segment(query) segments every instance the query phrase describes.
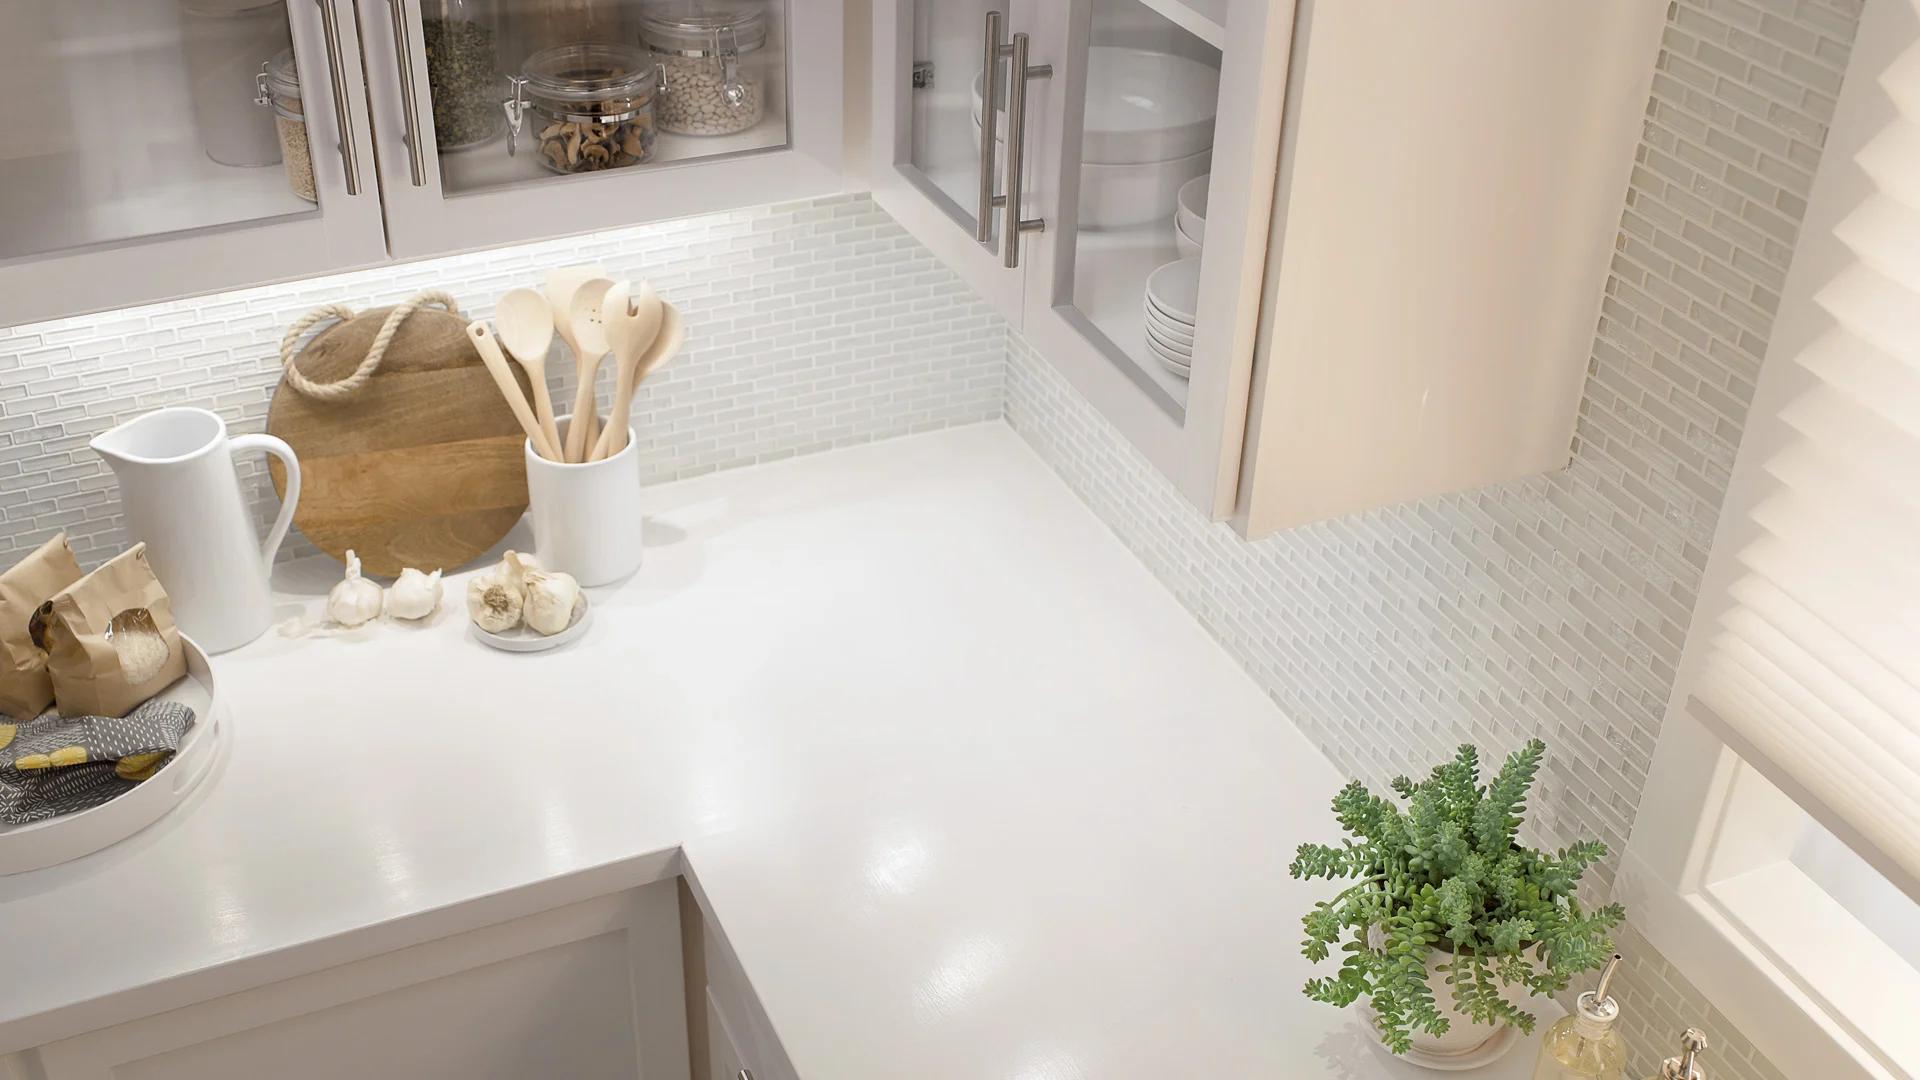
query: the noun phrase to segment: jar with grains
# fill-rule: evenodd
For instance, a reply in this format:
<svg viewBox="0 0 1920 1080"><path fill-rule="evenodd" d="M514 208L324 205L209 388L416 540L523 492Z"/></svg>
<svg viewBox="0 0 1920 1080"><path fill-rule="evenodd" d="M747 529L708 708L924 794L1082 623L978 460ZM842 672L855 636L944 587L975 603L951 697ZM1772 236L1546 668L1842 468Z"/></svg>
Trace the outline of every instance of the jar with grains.
<svg viewBox="0 0 1920 1080"><path fill-rule="evenodd" d="M282 163L291 189L300 198L317 204L317 193L299 81L291 49L284 49L263 64L256 78L256 104L272 108Z"/></svg>
<svg viewBox="0 0 1920 1080"><path fill-rule="evenodd" d="M706 136L734 134L754 127L763 117L771 63L766 10L761 4L715 0L671 0L646 6L640 17L640 37L661 67L662 83L656 108L660 129L669 133Z"/></svg>
<svg viewBox="0 0 1920 1080"><path fill-rule="evenodd" d="M527 58L520 75L512 79L514 96L506 103L509 122L508 153L515 153L520 133L527 128L533 132L540 161L550 170L567 175L637 165L651 157L655 136L656 71L645 53L631 46L581 42L542 50Z"/></svg>
<svg viewBox="0 0 1920 1080"><path fill-rule="evenodd" d="M461 150L486 143L500 136L505 121L498 106L504 84L498 60L497 23L490 0L421 0L421 24L436 145L440 151Z"/></svg>

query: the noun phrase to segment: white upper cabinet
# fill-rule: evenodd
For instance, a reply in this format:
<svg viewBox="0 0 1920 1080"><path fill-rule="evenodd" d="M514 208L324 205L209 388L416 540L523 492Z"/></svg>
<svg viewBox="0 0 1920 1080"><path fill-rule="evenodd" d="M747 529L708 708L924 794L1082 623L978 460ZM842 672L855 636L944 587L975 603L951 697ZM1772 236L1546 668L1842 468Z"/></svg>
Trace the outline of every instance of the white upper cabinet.
<svg viewBox="0 0 1920 1080"><path fill-rule="evenodd" d="M0 326L369 265L827 193L843 188L844 21L836 0L31 0L0 5L0 82L12 103L0 128Z"/></svg>
<svg viewBox="0 0 1920 1080"><path fill-rule="evenodd" d="M391 250L406 257L572 233L829 192L841 188L843 34L839 0L360 0Z"/></svg>
<svg viewBox="0 0 1920 1080"><path fill-rule="evenodd" d="M969 281L1200 510L1253 536L1329 517L1564 467L1666 5L1507 0L1485 5L1412 5L1355 0L1061 0L1057 4L875 0L874 186L882 205Z"/></svg>
<svg viewBox="0 0 1920 1080"><path fill-rule="evenodd" d="M1251 367L1285 85L1291 4L1194 0L1074 0L1057 3L953 3L946 0L880 0L875 11L874 187L882 206L955 267L1202 509L1217 517L1231 509ZM1183 187L1189 206L1184 239L1175 218ZM989 53L997 57L991 85L981 78ZM991 98L992 136L982 123Z"/></svg>
<svg viewBox="0 0 1920 1080"><path fill-rule="evenodd" d="M0 130L0 325L130 304L254 281L302 276L380 259L386 254L353 0L25 0L0 6L0 90L9 102Z"/></svg>

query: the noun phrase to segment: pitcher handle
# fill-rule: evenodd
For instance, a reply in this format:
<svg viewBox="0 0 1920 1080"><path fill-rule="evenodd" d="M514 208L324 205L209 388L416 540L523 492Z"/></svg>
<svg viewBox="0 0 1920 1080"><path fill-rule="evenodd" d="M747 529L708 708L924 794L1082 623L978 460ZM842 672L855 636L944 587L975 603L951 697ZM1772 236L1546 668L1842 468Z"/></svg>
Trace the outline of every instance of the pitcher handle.
<svg viewBox="0 0 1920 1080"><path fill-rule="evenodd" d="M231 451L236 456L247 450L260 450L280 459L286 471L286 485L281 509L262 546L263 570L270 578L277 552L291 525L301 490L301 474L298 459L292 448L280 438L265 434L246 434L233 437L230 442Z"/></svg>

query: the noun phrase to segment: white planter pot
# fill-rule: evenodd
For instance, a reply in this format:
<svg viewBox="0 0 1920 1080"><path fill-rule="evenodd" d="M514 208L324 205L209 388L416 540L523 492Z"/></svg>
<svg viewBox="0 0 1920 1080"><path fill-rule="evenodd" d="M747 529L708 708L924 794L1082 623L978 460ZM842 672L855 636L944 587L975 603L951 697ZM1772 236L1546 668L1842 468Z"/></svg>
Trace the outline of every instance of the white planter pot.
<svg viewBox="0 0 1920 1080"><path fill-rule="evenodd" d="M1450 985L1446 981L1451 954L1435 950L1428 958L1426 966L1427 976L1440 1015L1449 1021L1445 1035L1433 1035L1417 1029L1411 1033L1412 1049L1400 1057L1410 1063L1446 1071L1453 1071L1479 1067L1499 1059L1517 1042L1518 1031L1505 1024L1486 1024L1472 1019L1454 1007ZM1517 1005L1525 1006L1526 989L1501 982L1500 989L1502 996ZM1380 1038L1377 1023L1369 1023L1374 1036ZM1374 1019L1370 1006L1367 1015Z"/></svg>

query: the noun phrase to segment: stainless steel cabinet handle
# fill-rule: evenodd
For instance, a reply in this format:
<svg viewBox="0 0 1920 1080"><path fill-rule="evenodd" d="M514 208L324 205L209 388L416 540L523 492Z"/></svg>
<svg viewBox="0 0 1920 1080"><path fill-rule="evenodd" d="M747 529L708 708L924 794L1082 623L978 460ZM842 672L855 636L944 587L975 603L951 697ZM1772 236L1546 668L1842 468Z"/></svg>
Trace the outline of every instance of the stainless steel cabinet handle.
<svg viewBox="0 0 1920 1080"><path fill-rule="evenodd" d="M743 1068L738 1071L736 1080L754 1080L750 1070Z"/></svg>
<svg viewBox="0 0 1920 1080"><path fill-rule="evenodd" d="M424 152L418 128L418 102L410 40L410 22L406 13L405 0L389 0L404 116L404 138L408 148L411 183L416 187L425 187Z"/></svg>
<svg viewBox="0 0 1920 1080"><path fill-rule="evenodd" d="M1006 209L1002 246L1003 266L1010 269L1019 266L1021 233L1044 231L1044 218L1025 219L1021 217L1022 185L1028 80L1052 77L1051 65L1028 65L1029 37L1023 32L1013 34L1009 49L1010 61L1008 101L1008 124L1004 204ZM987 114L983 108L983 132L986 127Z"/></svg>
<svg viewBox="0 0 1920 1080"><path fill-rule="evenodd" d="M976 240L992 249L993 215L996 206L994 165L997 138L998 94L997 69L1001 52L1002 13L992 9L985 16L982 106L981 115Z"/></svg>
<svg viewBox="0 0 1920 1080"><path fill-rule="evenodd" d="M330 71L330 78L347 193L351 196L360 195L361 187L356 146L337 9L338 0L316 0L321 10L324 36Z"/></svg>

